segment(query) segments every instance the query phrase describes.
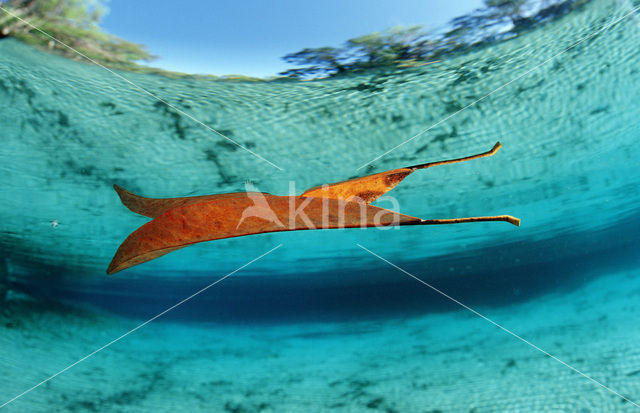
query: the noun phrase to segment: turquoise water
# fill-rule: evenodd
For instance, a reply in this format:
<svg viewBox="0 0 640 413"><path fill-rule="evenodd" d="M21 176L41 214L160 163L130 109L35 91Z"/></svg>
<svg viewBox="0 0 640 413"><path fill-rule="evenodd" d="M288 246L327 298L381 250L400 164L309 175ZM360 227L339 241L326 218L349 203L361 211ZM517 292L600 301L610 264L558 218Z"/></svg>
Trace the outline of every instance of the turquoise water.
<svg viewBox="0 0 640 413"><path fill-rule="evenodd" d="M223 412L284 411L488 412L493 411L635 411L640 400L639 257L640 137L640 15L634 14L556 57L552 57L633 10L630 2L594 1L569 16L514 39L419 68L365 74L308 82L215 82L121 73L129 80L252 150L278 167L258 159L102 68L46 54L11 40L0 40L0 286L7 290L0 322L0 404L5 403L194 293L282 243L281 247L1 408L6 411L219 411ZM311 186L400 167L487 151L498 139L504 146L494 157L415 172L391 192L403 213L426 218L510 214L523 219L520 229L503 223L389 229L354 229L265 234L199 244L108 277L104 271L121 241L147 219L127 211L111 187L114 183L147 197L171 197L242 191L248 179L263 192L288 195L292 181L298 194ZM602 387L360 248L358 243L611 389ZM359 167L428 128L426 132L358 171Z"/></svg>

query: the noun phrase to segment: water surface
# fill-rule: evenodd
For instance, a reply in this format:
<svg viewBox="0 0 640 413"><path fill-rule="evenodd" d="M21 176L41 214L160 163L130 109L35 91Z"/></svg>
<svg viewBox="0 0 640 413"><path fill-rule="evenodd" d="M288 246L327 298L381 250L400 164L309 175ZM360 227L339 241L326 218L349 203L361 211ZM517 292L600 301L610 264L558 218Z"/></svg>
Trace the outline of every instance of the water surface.
<svg viewBox="0 0 640 413"><path fill-rule="evenodd" d="M3 276L10 288L2 317L0 403L15 396L205 286L281 243L281 248L4 408L8 411L302 411L631 411L634 406L464 309L358 247L362 245L475 309L636 402L640 401L637 316L638 279L640 87L639 18L634 14L505 86L509 82L631 11L632 3L595 1L568 16L511 40L418 68L372 72L310 82L217 82L122 73L127 79L264 157L283 170L264 162L101 68L47 54L11 40L0 41L0 239ZM486 151L498 140L505 146L495 157L416 172L390 193L400 202L400 212L429 219L510 213L523 219L520 229L501 223L375 230L336 230L265 234L196 245L107 278L104 272L119 243L146 220L123 207L111 186L115 183L146 197L169 197L240 191L249 179L262 191L287 195L292 181L298 194L312 186L373 172ZM426 132L364 168L357 168L428 128Z"/></svg>

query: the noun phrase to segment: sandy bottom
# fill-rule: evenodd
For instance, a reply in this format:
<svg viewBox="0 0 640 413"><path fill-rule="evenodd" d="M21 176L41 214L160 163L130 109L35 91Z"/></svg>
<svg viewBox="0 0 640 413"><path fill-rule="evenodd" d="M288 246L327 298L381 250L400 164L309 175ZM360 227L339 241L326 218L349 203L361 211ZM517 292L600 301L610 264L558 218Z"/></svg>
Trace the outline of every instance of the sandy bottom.
<svg viewBox="0 0 640 413"><path fill-rule="evenodd" d="M211 412L442 412L553 411L589 412L640 411L640 409L466 310L401 319L323 324L229 326L209 324L187 325L154 321L4 407L3 412L71 411L76 412L206 411ZM477 308L481 313L635 402L640 403L640 278L637 270L626 270L596 279L568 293L546 295L531 302L500 308ZM77 310L41 308L34 304L15 301L5 308L0 324L0 404L12 398L138 325L137 321ZM425 297L432 297L425 286Z"/></svg>

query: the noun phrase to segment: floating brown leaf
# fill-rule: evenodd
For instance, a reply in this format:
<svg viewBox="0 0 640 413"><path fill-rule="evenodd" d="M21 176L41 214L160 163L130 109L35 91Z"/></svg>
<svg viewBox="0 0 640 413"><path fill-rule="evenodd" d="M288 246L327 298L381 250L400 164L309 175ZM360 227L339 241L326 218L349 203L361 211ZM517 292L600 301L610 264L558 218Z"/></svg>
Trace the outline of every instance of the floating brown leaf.
<svg viewBox="0 0 640 413"><path fill-rule="evenodd" d="M111 274L148 261L189 245L205 241L270 232L321 229L408 225L428 225L486 221L505 221L516 225L520 225L520 220L509 215L426 220L402 214L369 204L393 188L412 172L434 166L460 162L493 155L501 148L499 141L490 151L467 157L424 164L392 170L310 189L299 196L278 196L260 192L243 192L191 197L156 199L140 197L118 186L113 185L124 205L134 212L154 219L136 230L121 244L107 270Z"/></svg>

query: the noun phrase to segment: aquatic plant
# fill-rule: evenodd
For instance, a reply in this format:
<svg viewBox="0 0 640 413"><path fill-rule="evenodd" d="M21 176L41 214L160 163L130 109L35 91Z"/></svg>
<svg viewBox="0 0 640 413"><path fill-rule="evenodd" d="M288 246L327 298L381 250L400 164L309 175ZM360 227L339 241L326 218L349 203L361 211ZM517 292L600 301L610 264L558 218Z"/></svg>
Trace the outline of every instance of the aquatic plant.
<svg viewBox="0 0 640 413"><path fill-rule="evenodd" d="M100 28L99 23L107 10L102 0L9 0L1 5L9 13L0 11L0 38L13 37L31 45L47 49L73 59L82 59L79 55L50 37L57 39L97 62L110 67L134 70L139 69L138 61L148 61L154 58L143 45L130 42L105 32Z"/></svg>

